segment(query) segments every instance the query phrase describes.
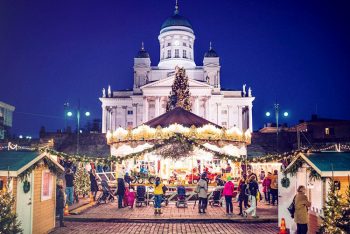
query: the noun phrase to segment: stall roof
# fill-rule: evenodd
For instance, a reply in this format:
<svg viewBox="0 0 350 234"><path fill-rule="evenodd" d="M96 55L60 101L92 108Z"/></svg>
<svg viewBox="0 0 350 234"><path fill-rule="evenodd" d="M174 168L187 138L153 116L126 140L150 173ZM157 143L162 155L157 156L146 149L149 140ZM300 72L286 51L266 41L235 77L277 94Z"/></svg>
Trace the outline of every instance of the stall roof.
<svg viewBox="0 0 350 234"><path fill-rule="evenodd" d="M314 152L310 153L300 153L293 161L288 167L288 168L293 164L294 164L297 159L301 157L304 161L312 167L323 177L329 177L333 175L336 176L345 176L350 175L350 152Z"/></svg>
<svg viewBox="0 0 350 234"><path fill-rule="evenodd" d="M216 127L221 129L222 127L209 121L186 110L180 107L177 107L172 110L165 113L143 124L154 128L158 126L164 127L168 127L169 125L177 123L187 127L195 126L196 127L201 127L208 124L214 125Z"/></svg>
<svg viewBox="0 0 350 234"><path fill-rule="evenodd" d="M12 176L17 176L20 174L29 167L44 157L46 157L54 163L57 167L63 171L65 171L64 170L61 165L59 165L57 161L52 159L47 153L41 153L37 151L10 151L4 150L6 151L0 151L0 175L2 175L7 176L9 172L11 177Z"/></svg>

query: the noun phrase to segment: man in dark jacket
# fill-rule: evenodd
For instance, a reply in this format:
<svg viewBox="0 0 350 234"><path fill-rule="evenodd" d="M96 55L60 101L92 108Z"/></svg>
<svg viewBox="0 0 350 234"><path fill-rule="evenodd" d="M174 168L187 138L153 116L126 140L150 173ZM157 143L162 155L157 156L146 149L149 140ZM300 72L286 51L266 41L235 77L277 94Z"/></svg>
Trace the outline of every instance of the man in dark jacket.
<svg viewBox="0 0 350 234"><path fill-rule="evenodd" d="M61 178L59 181L58 179L56 190L56 208L59 215L60 228L61 227L65 227L64 223L63 222L63 218L64 212L63 214L65 203L65 194L63 190L63 181Z"/></svg>
<svg viewBox="0 0 350 234"><path fill-rule="evenodd" d="M66 192L68 205L72 205L73 204L74 196L74 185L73 183L74 179L74 175L72 169L68 168L66 171L65 177L66 183Z"/></svg>
<svg viewBox="0 0 350 234"><path fill-rule="evenodd" d="M117 193L116 193L118 196L118 208L125 208L122 205L123 198L125 193L125 183L123 178L118 178L117 181L118 185L117 186Z"/></svg>

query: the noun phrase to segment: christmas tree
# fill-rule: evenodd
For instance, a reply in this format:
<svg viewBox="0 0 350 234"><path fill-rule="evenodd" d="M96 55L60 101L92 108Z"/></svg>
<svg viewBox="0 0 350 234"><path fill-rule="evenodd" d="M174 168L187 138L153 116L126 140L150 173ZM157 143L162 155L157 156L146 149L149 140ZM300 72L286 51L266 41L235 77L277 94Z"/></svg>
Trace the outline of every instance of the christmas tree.
<svg viewBox="0 0 350 234"><path fill-rule="evenodd" d="M191 111L191 105L189 87L188 77L186 76L185 69L183 68L176 67L175 70L175 78L174 82L172 86L172 90L169 97L168 98L168 102L166 107L166 111L172 110L176 107L181 107L187 111Z"/></svg>
<svg viewBox="0 0 350 234"><path fill-rule="evenodd" d="M82 195L84 196L89 194L90 188L90 180L89 175L85 168L83 166L79 165L75 174L74 179L74 187L76 195Z"/></svg>
<svg viewBox="0 0 350 234"><path fill-rule="evenodd" d="M13 206L15 201L13 196L9 192L1 191L0 191L0 233L8 234L21 233L22 233L22 229L20 228L20 224L17 219L17 215L14 210Z"/></svg>
<svg viewBox="0 0 350 234"><path fill-rule="evenodd" d="M342 210L342 217L339 223L341 224L339 225L346 233L350 233L350 180L348 175L348 184L347 189L345 193L346 195Z"/></svg>
<svg viewBox="0 0 350 234"><path fill-rule="evenodd" d="M324 217L322 218L323 222L320 229L321 233L326 233L339 234L346 233L342 227L341 227L340 223L342 216L342 212L341 195L336 191L335 186L333 179L331 179L329 183L330 187L329 191L327 195L327 200L325 205L323 209L324 213Z"/></svg>

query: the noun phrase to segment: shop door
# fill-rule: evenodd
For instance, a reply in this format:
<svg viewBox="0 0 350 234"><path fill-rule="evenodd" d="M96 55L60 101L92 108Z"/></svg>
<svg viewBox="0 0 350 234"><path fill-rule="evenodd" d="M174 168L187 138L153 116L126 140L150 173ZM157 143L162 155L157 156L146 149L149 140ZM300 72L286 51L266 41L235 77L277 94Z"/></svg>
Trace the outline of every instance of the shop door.
<svg viewBox="0 0 350 234"><path fill-rule="evenodd" d="M28 176L27 180L30 184L30 186L29 191L25 192L23 187L24 183L24 181L20 181L19 177L18 179L17 177L17 201L16 208L18 216L18 219L21 223L21 227L23 230L23 234L31 234L32 232L32 220L33 198L33 178L32 173Z"/></svg>

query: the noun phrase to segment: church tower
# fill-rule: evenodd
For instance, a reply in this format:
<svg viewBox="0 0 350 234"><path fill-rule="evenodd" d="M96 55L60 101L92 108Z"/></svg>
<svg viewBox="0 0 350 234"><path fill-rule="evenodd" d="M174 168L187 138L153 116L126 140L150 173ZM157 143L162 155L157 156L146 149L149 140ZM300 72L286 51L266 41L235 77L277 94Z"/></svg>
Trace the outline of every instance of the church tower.
<svg viewBox="0 0 350 234"><path fill-rule="evenodd" d="M196 67L194 60L194 43L195 37L193 29L191 24L189 20L179 14L179 7L177 1L176 3L175 10L173 15L164 21L161 27L160 34L158 38L160 45L160 60L158 66L161 69L174 69L176 66L183 67L186 69L192 69Z"/></svg>
<svg viewBox="0 0 350 234"><path fill-rule="evenodd" d="M205 53L203 61L204 77L205 79L208 84L213 86L214 87L213 92L216 93L220 93L221 88L220 85L220 66L219 57L215 50L213 49L211 41L210 43L209 50Z"/></svg>
<svg viewBox="0 0 350 234"><path fill-rule="evenodd" d="M142 86L148 83L149 78L151 69L151 61L149 53L144 49L144 43L142 42L141 48L138 53L134 59L134 85L133 89L135 93L141 93L140 88Z"/></svg>

